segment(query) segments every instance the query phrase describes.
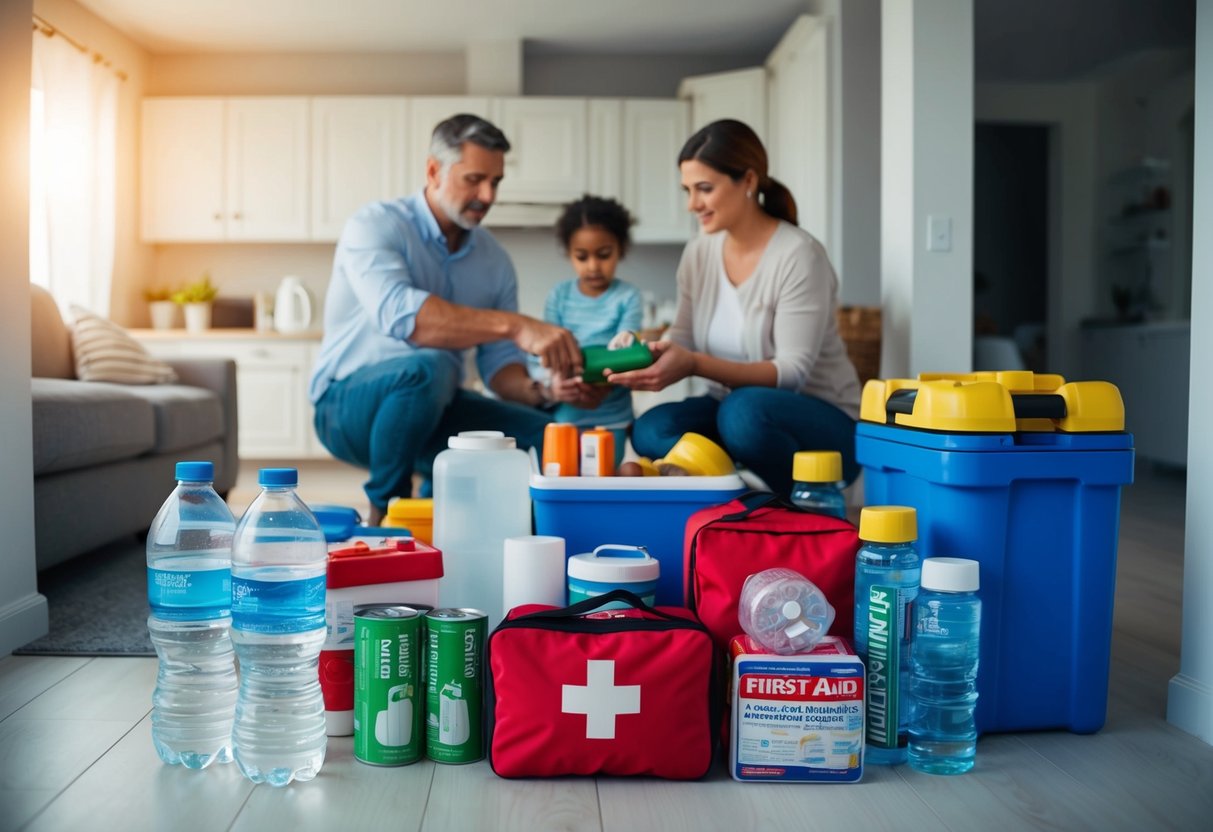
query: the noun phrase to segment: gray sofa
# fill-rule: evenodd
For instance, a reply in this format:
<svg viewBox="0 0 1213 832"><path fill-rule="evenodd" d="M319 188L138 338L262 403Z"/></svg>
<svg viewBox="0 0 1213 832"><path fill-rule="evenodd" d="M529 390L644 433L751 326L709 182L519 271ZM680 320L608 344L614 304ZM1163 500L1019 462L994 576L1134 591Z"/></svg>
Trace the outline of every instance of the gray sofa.
<svg viewBox="0 0 1213 832"><path fill-rule="evenodd" d="M215 466L215 487L222 495L234 485L238 469L235 362L221 359L169 360L180 379L175 384L127 385L76 380L70 334L51 295L31 284L33 442L36 564L39 571L127 535L146 531L156 512L174 486L174 464L180 460L211 460Z"/></svg>

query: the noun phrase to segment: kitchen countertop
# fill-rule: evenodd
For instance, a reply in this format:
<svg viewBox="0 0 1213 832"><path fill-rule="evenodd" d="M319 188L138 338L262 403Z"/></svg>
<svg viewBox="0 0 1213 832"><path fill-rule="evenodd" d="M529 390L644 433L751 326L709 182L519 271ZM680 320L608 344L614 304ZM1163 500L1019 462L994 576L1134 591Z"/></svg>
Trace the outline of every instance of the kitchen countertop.
<svg viewBox="0 0 1213 832"><path fill-rule="evenodd" d="M189 332L183 328L167 329L135 328L127 331L133 336L140 339L155 340L168 340L199 339L220 341L225 340L259 340L320 341L323 333L318 330L310 330L298 333L281 333L271 330L259 330L252 328L212 328L202 332Z"/></svg>

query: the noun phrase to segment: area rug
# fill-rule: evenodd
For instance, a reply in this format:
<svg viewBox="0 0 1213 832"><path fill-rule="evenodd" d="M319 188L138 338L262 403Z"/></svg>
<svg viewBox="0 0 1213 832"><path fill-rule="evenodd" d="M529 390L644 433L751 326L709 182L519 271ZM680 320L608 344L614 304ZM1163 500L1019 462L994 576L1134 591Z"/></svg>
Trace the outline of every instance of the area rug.
<svg viewBox="0 0 1213 832"><path fill-rule="evenodd" d="M149 611L147 602L145 544L134 535L38 573L38 589L48 600L50 629L49 634L13 652L28 655L112 656L155 656L148 634L146 622Z"/></svg>

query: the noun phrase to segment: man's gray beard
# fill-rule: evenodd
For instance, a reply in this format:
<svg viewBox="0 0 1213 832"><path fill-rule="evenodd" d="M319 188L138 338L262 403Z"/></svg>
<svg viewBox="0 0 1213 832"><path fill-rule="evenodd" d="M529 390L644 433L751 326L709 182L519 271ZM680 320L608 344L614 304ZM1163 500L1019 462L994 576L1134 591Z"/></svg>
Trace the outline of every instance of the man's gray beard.
<svg viewBox="0 0 1213 832"><path fill-rule="evenodd" d="M479 220L466 217L462 213L460 206L453 202L448 201L439 193L435 193L435 200L444 213L450 221L463 230L471 230L479 224Z"/></svg>

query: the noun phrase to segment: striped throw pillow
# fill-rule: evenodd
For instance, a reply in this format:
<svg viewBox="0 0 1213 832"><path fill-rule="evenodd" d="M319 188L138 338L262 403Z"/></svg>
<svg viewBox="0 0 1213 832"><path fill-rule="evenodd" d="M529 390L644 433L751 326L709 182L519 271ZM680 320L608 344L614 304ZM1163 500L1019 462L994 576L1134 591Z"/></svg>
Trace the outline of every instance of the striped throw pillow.
<svg viewBox="0 0 1213 832"><path fill-rule="evenodd" d="M170 383L177 381L177 375L169 365L153 357L120 326L83 308L72 305L71 312L75 322L71 332L76 375L79 380L131 384L147 384Z"/></svg>

